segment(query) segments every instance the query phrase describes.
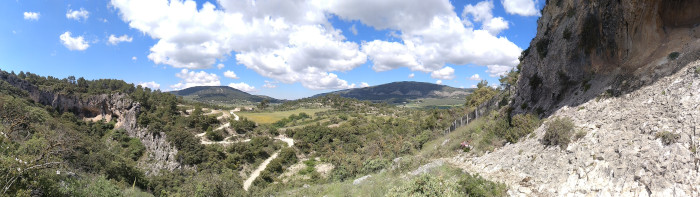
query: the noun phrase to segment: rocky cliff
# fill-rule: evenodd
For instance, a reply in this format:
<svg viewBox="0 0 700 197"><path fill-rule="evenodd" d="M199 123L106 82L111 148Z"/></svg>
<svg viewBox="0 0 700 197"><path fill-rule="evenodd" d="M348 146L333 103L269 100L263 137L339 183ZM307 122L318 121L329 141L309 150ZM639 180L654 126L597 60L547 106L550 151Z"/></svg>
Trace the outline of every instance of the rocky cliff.
<svg viewBox="0 0 700 197"><path fill-rule="evenodd" d="M696 42L700 36L700 1L688 0L549 0L542 11L542 15L538 22L537 34L527 50L523 51L521 58L521 76L518 82L516 95L512 106L515 113L536 112L546 116L563 106L574 106L587 101L601 94L609 94L615 96L630 92L676 72L683 66L700 57L700 45Z"/></svg>
<svg viewBox="0 0 700 197"><path fill-rule="evenodd" d="M473 173L477 173L493 181L504 182L509 186L508 194L512 196L700 196L700 155L698 141L700 135L700 60L683 66L673 75L660 78L653 84L616 97L608 97L590 100L576 107L565 106L553 113L552 117L570 117L574 124L574 131L583 135L563 149L557 146L544 146L541 141L547 129L546 123L518 143L510 144L482 156L463 154L445 161Z"/></svg>
<svg viewBox="0 0 700 197"><path fill-rule="evenodd" d="M171 170L182 167L176 160L177 149L166 141L166 134L162 132L156 133L150 132L145 128L140 128L137 124L137 118L140 112L140 104L131 100L128 95L119 93L85 96L67 95L43 90L32 84L15 76L0 71L0 80L3 80L16 87L27 92L29 97L35 102L52 107L60 112L72 112L85 119L102 119L98 117L104 117L107 119L114 119L117 123L116 127L125 129L130 137L138 138L146 148L148 158L139 160L139 165L149 174L155 173L163 169Z"/></svg>

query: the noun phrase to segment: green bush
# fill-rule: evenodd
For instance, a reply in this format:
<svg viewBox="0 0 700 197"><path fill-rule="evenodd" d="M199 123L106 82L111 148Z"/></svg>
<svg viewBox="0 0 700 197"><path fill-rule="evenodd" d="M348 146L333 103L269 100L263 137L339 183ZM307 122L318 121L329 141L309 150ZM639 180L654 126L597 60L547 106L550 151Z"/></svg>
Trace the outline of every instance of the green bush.
<svg viewBox="0 0 700 197"><path fill-rule="evenodd" d="M459 192L463 193L465 197L466 196L505 196L506 194L507 188L505 184L492 182L482 178L478 174L474 176L467 174L462 176L458 182L459 188Z"/></svg>
<svg viewBox="0 0 700 197"><path fill-rule="evenodd" d="M207 139L214 141L222 141L224 138L222 130L217 131L213 131L210 126L206 132L205 137L206 135Z"/></svg>
<svg viewBox="0 0 700 197"><path fill-rule="evenodd" d="M230 122L230 126L236 133L243 134L252 131L256 128L256 123L247 119L248 118L241 118L237 121L232 119Z"/></svg>
<svg viewBox="0 0 700 197"><path fill-rule="evenodd" d="M506 135L503 136L507 141L513 143L517 142L521 138L533 132L536 128L540 126L541 122L539 118L535 115L531 114L519 114L512 117L511 123L511 127Z"/></svg>
<svg viewBox="0 0 700 197"><path fill-rule="evenodd" d="M679 52L673 52L669 54L667 58L670 60L674 60L678 58L680 54Z"/></svg>
<svg viewBox="0 0 700 197"><path fill-rule="evenodd" d="M571 37L572 32L571 32L569 28L566 28L563 33L563 38L567 40L569 40Z"/></svg>
<svg viewBox="0 0 700 197"><path fill-rule="evenodd" d="M362 171L366 174L373 173L381 170L384 169L390 165L390 161L386 159L372 159L374 160L369 160L363 163Z"/></svg>
<svg viewBox="0 0 700 197"><path fill-rule="evenodd" d="M540 39L536 44L536 48L539 55L541 59L546 57L548 53L548 46L550 42L550 40L548 39Z"/></svg>
<svg viewBox="0 0 700 197"><path fill-rule="evenodd" d="M669 145L676 142L680 137L680 135L679 134L675 134L671 132L667 131L663 131L661 132L657 132L655 136L658 140L660 138L663 144L665 145Z"/></svg>
<svg viewBox="0 0 700 197"><path fill-rule="evenodd" d="M573 121L567 117L559 117L548 122L546 131L542 141L543 145L552 146L558 145L563 149L567 147L570 141L571 136L574 125Z"/></svg>
<svg viewBox="0 0 700 197"><path fill-rule="evenodd" d="M448 181L425 174L410 181L409 183L390 189L386 196L391 197L404 197L404 196L416 197L427 196L425 197L440 196L463 196L456 190L457 186L454 182Z"/></svg>

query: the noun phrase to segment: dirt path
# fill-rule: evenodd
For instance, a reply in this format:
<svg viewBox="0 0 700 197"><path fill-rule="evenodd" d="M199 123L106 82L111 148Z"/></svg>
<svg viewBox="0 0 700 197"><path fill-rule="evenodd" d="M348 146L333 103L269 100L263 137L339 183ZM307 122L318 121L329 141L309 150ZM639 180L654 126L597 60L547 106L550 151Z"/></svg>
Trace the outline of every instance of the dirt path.
<svg viewBox="0 0 700 197"><path fill-rule="evenodd" d="M273 159L277 158L277 157L281 150L278 150L271 156L262 163L257 169L253 171L247 180L245 181L243 186L244 190L248 191L249 187L251 186L253 182L267 166ZM292 147L294 144L294 140L285 136L278 136L273 139L277 139L287 143L288 147Z"/></svg>

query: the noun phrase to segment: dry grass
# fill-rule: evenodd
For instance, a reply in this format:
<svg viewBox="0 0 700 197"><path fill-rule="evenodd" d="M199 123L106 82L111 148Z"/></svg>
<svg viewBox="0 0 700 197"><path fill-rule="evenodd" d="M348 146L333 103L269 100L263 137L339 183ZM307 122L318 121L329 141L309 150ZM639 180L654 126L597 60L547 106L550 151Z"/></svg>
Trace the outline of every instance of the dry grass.
<svg viewBox="0 0 700 197"><path fill-rule="evenodd" d="M285 111L263 112L234 112L242 118L244 117L257 123L262 124L270 124L280 120L284 118L288 117L293 114L298 114L302 112L306 113L313 118L315 113L330 110L330 108L318 108L312 109L303 108L299 109Z"/></svg>

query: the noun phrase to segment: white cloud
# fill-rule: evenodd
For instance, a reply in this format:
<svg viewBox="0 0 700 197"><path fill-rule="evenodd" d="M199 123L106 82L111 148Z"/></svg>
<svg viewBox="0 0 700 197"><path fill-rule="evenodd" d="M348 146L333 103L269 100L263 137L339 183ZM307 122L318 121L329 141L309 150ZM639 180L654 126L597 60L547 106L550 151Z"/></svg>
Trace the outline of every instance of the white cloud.
<svg viewBox="0 0 700 197"><path fill-rule="evenodd" d="M273 82L265 80L264 82L266 83L262 86L265 88L276 88L277 86L276 84L280 82L275 81Z"/></svg>
<svg viewBox="0 0 700 197"><path fill-rule="evenodd" d="M154 90L159 89L160 89L160 84L157 83L153 81L149 82L144 82L137 84L140 85L143 87L147 87Z"/></svg>
<svg viewBox="0 0 700 197"><path fill-rule="evenodd" d="M477 74L475 74L468 78L469 80L480 81L483 79Z"/></svg>
<svg viewBox="0 0 700 197"><path fill-rule="evenodd" d="M224 68L225 66L225 65L220 63L220 64L217 65L217 68L220 69Z"/></svg>
<svg viewBox="0 0 700 197"><path fill-rule="evenodd" d="M490 77L497 77L505 75L511 70L515 67L511 66L495 65L494 65L487 65L488 68L486 72L488 72Z"/></svg>
<svg viewBox="0 0 700 197"><path fill-rule="evenodd" d="M350 0L328 1L304 0L291 1L285 0L251 1L218 0L218 6L208 2L200 6L192 0L174 1L111 0L111 4L130 27L138 30L157 41L151 48L148 58L156 64L164 64L178 68L197 69L212 68L216 63L234 56L237 62L265 77L284 83L299 83L308 89L342 89L352 87L348 82L338 77L337 72L349 71L365 63L369 59L375 64L371 67L376 71L384 71L403 67L427 73L442 69L447 64L459 65L472 64L483 66L490 65L516 66L521 49L506 38L493 36L507 27L507 22L501 18L492 16L491 20L482 22L482 29L476 30L464 23L448 0L425 1L421 0ZM341 31L334 28L329 19L332 15L350 21L355 20L379 30L388 30L399 41L372 40L361 43L347 41Z"/></svg>
<svg viewBox="0 0 700 197"><path fill-rule="evenodd" d="M362 88L371 86L369 84L365 82L361 82L360 88L361 87Z"/></svg>
<svg viewBox="0 0 700 197"><path fill-rule="evenodd" d="M66 18L71 19L78 20L76 21L86 20L89 16L89 12L84 9L85 8L80 8L79 10L75 10L69 9L66 14Z"/></svg>
<svg viewBox="0 0 700 197"><path fill-rule="evenodd" d="M220 86L221 84L219 78L216 74L211 73L207 73L203 71L198 72L192 71L187 70L189 69L182 69L181 72L177 73L174 75L182 80L178 83L170 86L170 87L176 90L178 90L196 86Z"/></svg>
<svg viewBox="0 0 700 197"><path fill-rule="evenodd" d="M454 79L455 77L454 73L454 69L448 66L445 67L439 70L434 71L431 73L431 77L437 79L442 79L447 80Z"/></svg>
<svg viewBox="0 0 700 197"><path fill-rule="evenodd" d="M246 92L253 92L257 91L254 86L251 86L243 82L239 82L241 83L231 83L227 86Z"/></svg>
<svg viewBox="0 0 700 197"><path fill-rule="evenodd" d="M89 46L88 42L86 41L85 40L83 36L73 37L71 37L71 32L67 31L66 32L60 35L59 37L63 45L70 50L76 50L81 51L86 50Z"/></svg>
<svg viewBox="0 0 700 197"><path fill-rule="evenodd" d="M538 16L539 14L538 10L535 8L536 0L501 0L502 5L503 5L506 12L510 14L515 14L523 16Z"/></svg>
<svg viewBox="0 0 700 197"><path fill-rule="evenodd" d="M236 77L238 76L232 71L228 70L225 73L224 71L224 76L228 78L234 79L238 79L240 77Z"/></svg>
<svg viewBox="0 0 700 197"><path fill-rule="evenodd" d="M286 83L300 82L303 86L313 89L333 89L350 87L346 81L338 78L334 71L348 71L365 63L368 57L360 51L357 43L346 41L339 30L334 29L327 20L327 14L322 8L321 2L311 1L219 1L220 8L210 3L204 3L198 11L195 1L152 1L130 0L112 0L111 5L119 10L122 19L131 27L139 30L158 41L150 50L149 59L158 64L165 64L178 68L198 69L209 68L219 60L225 59L233 53L238 62L264 76ZM323 83L317 83L320 78Z"/></svg>
<svg viewBox="0 0 700 197"><path fill-rule="evenodd" d="M358 31L355 24L353 24L349 29L352 34L353 32L353 35L358 35Z"/></svg>
<svg viewBox="0 0 700 197"><path fill-rule="evenodd" d="M376 71L382 71L405 67L415 71L432 72L441 69L447 64L461 65L472 64L483 66L490 65L499 65L516 66L518 62L518 56L522 50L506 38L494 36L508 25L502 18L494 18L491 13L492 2L480 3L483 8L475 9L476 18L482 21L482 29L476 30L463 22L451 8L446 12L434 12L426 17L425 12L415 13L411 12L391 11L385 12L381 11L371 14L379 20L386 18L386 20L394 19L391 14L397 12L408 15L402 17L405 21L394 21L390 23L377 22L373 19L366 19L362 16L342 16L342 11L340 18L357 19L366 24L378 29L391 28L400 31L398 42L378 40L362 43L362 51L366 53L374 64L372 68ZM427 22L417 21L411 25L401 25L413 22L411 19L421 15L427 18ZM374 1L377 3L365 2L366 7L380 7L384 1ZM435 4L449 4L447 0L443 0L438 3L430 1ZM398 7L388 9L403 9L402 5ZM405 4L411 4L411 1Z"/></svg>
<svg viewBox="0 0 700 197"><path fill-rule="evenodd" d="M442 84L442 80L438 80L437 79L436 84L441 85Z"/></svg>
<svg viewBox="0 0 700 197"><path fill-rule="evenodd" d="M502 31L508 28L508 22L501 17L494 17L492 11L494 7L493 1L489 0L480 2L475 5L470 4L465 6L461 17L466 19L469 15L473 17L474 22L481 22L482 26L482 29L487 31L493 35L498 35Z"/></svg>
<svg viewBox="0 0 700 197"><path fill-rule="evenodd" d="M413 73L412 73L408 75L408 78L414 78L415 74Z"/></svg>
<svg viewBox="0 0 700 197"><path fill-rule="evenodd" d="M471 85L470 88L477 88L477 86L475 85Z"/></svg>
<svg viewBox="0 0 700 197"><path fill-rule="evenodd" d="M124 35L117 37L115 35L111 34L108 39L108 43L112 45L116 45L121 42L132 42L133 38L127 35Z"/></svg>
<svg viewBox="0 0 700 197"><path fill-rule="evenodd" d="M26 20L30 20L37 21L40 17L40 13L36 12L24 12L23 15L24 15L24 19Z"/></svg>
<svg viewBox="0 0 700 197"><path fill-rule="evenodd" d="M134 61L138 60L137 59L137 57L136 56L132 56L131 60L132 59Z"/></svg>

